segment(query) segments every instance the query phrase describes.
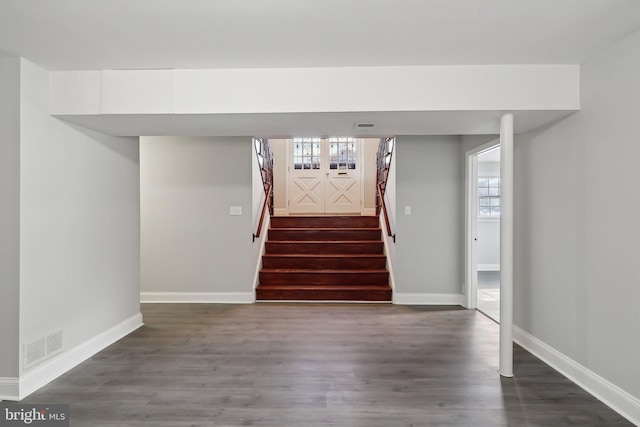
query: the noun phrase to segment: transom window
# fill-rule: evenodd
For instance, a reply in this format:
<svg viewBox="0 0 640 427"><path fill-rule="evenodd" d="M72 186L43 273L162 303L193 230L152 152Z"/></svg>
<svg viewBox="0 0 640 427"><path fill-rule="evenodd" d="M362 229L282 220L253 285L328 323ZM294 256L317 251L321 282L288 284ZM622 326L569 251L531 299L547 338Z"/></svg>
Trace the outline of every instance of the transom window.
<svg viewBox="0 0 640 427"><path fill-rule="evenodd" d="M339 170L348 169L356 169L357 157L357 145L354 138L330 138L329 153L329 165L330 169L335 169Z"/></svg>
<svg viewBox="0 0 640 427"><path fill-rule="evenodd" d="M294 138L293 159L294 169L320 169L320 138Z"/></svg>
<svg viewBox="0 0 640 427"><path fill-rule="evenodd" d="M500 177L479 177L478 182L479 210L479 216L483 218L500 217L500 210L501 206L500 201L500 196L501 184Z"/></svg>
<svg viewBox="0 0 640 427"><path fill-rule="evenodd" d="M328 144L328 157L329 169L338 170L356 169L357 165L357 143L355 138L351 137L330 137L325 139L317 137L298 137L293 139L293 161L294 169L303 170L301 169L316 170L321 169L321 164L323 156L322 151L322 145L326 144L324 149L325 151Z"/></svg>

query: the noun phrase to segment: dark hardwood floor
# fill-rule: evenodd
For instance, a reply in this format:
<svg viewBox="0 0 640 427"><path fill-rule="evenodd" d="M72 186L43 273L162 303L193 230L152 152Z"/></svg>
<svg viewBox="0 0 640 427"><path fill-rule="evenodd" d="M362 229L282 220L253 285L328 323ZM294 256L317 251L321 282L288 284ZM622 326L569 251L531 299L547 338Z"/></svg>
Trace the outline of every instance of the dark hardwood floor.
<svg viewBox="0 0 640 427"><path fill-rule="evenodd" d="M496 374L498 359L498 325L480 313L453 307L396 306L385 304L293 304L265 303L251 305L143 304L143 312L146 325L27 398L27 402L71 404L71 426L384 426L628 426L633 425L517 345L515 351L515 378L505 379Z"/></svg>

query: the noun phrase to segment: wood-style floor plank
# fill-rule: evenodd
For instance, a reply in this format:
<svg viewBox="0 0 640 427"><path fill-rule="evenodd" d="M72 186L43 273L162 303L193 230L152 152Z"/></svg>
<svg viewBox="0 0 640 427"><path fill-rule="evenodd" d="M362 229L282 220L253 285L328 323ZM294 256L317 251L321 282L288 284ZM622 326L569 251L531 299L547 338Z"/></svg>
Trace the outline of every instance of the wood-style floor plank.
<svg viewBox="0 0 640 427"><path fill-rule="evenodd" d="M633 425L517 345L515 349L515 378L506 380L498 375L498 325L478 312L452 307L397 306L385 304L293 304L267 303L248 305L182 304L143 304L145 326L100 353L24 400L28 402L71 404L71 425L79 427L134 426L452 426L629 426Z"/></svg>

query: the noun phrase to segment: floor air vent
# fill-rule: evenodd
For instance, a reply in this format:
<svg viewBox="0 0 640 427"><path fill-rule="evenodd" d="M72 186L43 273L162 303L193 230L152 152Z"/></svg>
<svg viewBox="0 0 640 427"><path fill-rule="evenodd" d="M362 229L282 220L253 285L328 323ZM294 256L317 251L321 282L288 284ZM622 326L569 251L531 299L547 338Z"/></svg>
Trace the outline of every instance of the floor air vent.
<svg viewBox="0 0 640 427"><path fill-rule="evenodd" d="M28 368L36 364L61 351L62 349L62 331L57 331L40 338L30 343L25 346L25 368Z"/></svg>

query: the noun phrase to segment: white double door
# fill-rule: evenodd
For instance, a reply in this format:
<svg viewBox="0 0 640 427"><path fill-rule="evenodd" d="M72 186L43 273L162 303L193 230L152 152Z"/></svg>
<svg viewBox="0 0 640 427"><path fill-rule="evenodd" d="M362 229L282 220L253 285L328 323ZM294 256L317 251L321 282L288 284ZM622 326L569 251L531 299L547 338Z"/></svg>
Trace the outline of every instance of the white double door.
<svg viewBox="0 0 640 427"><path fill-rule="evenodd" d="M361 214L361 141L353 138L302 138L289 141L288 145L289 197L289 213L293 215L300 214Z"/></svg>

